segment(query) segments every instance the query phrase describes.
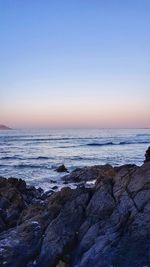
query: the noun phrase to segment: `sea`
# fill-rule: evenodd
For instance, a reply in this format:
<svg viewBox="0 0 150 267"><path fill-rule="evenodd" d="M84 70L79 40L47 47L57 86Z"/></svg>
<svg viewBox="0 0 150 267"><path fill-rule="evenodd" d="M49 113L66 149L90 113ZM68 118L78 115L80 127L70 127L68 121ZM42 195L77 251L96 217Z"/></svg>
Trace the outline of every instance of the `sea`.
<svg viewBox="0 0 150 267"><path fill-rule="evenodd" d="M110 164L114 166L118 166L124 164L133 164L142 165L144 160L145 151L150 145L150 129L31 129L18 129L14 130L0 130L0 175L7 178L10 177L22 178L30 185L43 188L45 191L49 190L52 186L51 180L55 181L60 189L63 185L62 176L67 174L56 172L56 168L62 164L65 165L69 172L77 168L85 166Z"/></svg>

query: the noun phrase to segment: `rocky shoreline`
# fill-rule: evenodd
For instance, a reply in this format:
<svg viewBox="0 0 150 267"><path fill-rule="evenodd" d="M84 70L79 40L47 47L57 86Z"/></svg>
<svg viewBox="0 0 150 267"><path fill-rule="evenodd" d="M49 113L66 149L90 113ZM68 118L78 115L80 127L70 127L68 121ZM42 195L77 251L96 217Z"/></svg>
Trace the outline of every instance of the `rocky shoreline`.
<svg viewBox="0 0 150 267"><path fill-rule="evenodd" d="M83 183L75 189L67 187L62 188L59 192L50 192L44 193L42 189L38 189L26 185L25 181L12 178L0 178L0 266L9 267L111 267L146 267L150 266L150 147L146 153L145 163L139 167L135 165L126 165L118 167L112 167L111 165L87 167L76 170L70 174L63 177L65 183L70 181ZM90 188L84 186L84 183L95 179L95 184Z"/></svg>

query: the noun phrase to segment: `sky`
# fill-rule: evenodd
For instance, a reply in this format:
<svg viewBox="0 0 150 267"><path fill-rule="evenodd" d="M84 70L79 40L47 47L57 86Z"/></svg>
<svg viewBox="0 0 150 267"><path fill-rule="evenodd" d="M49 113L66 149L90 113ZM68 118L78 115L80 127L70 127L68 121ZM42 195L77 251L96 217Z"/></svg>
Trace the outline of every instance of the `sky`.
<svg viewBox="0 0 150 267"><path fill-rule="evenodd" d="M55 127L150 127L150 11L150 0L128 0L124 1L116 0L45 0L28 0L24 1L16 0L0 0L0 124L6 124L12 127L32 126Z"/></svg>

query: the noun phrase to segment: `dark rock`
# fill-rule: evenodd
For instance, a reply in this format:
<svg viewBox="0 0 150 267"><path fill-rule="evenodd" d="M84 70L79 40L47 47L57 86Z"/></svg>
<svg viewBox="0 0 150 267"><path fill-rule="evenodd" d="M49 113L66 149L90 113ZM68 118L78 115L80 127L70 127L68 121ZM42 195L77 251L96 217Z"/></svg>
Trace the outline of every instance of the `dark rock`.
<svg viewBox="0 0 150 267"><path fill-rule="evenodd" d="M4 210L0 208L0 214L1 218L5 221L7 217L7 212Z"/></svg>
<svg viewBox="0 0 150 267"><path fill-rule="evenodd" d="M8 226L9 227L13 227L17 225L17 222L19 218L20 214L19 210L15 209L11 209L8 213L6 221Z"/></svg>
<svg viewBox="0 0 150 267"><path fill-rule="evenodd" d="M140 267L149 266L150 260L150 162L148 161L140 167L133 165L126 165L114 168L109 165L88 167L77 170L69 175L73 180L80 180L82 184L86 182L84 181L97 179L94 188L86 188L83 186L76 189L72 189L66 187L57 192L50 193L43 192L32 187L28 188L22 181L0 178L0 240L0 266L11 267L103 267Z"/></svg>
<svg viewBox="0 0 150 267"><path fill-rule="evenodd" d="M55 170L58 172L68 172L68 171L64 164L62 165L61 165Z"/></svg>
<svg viewBox="0 0 150 267"><path fill-rule="evenodd" d="M60 212L59 216L53 221L52 222L46 230L42 245L40 256L37 263L37 266L43 266L47 267L52 266L56 266L58 262L60 257L67 248L68 247L69 249L75 246L77 238L77 233L80 226L83 222L85 214L85 209L89 199L89 195L88 192L86 192L76 191L74 197L72 193L70 198L71 199L67 202Z"/></svg>
<svg viewBox="0 0 150 267"><path fill-rule="evenodd" d="M48 181L51 183L57 183L57 181L53 180Z"/></svg>
<svg viewBox="0 0 150 267"><path fill-rule="evenodd" d="M58 186L54 186L53 185L52 190L54 190L58 189Z"/></svg>
<svg viewBox="0 0 150 267"><path fill-rule="evenodd" d="M143 162L149 162L150 160L150 147L148 147L148 148L145 155L145 161Z"/></svg>
<svg viewBox="0 0 150 267"><path fill-rule="evenodd" d="M11 178L7 179L3 178L0 178L0 205L1 213L0 211L1 216L5 214L5 220L3 216L3 219L5 222L6 228L13 227L17 225L21 212L25 209L26 209L28 205L32 204L37 200L38 202L42 194L43 190L41 191L37 190L33 187L27 187L25 181L21 180L22 179Z"/></svg>
<svg viewBox="0 0 150 267"><path fill-rule="evenodd" d="M85 188L85 183L83 182L76 184L77 188Z"/></svg>
<svg viewBox="0 0 150 267"><path fill-rule="evenodd" d="M6 229L6 225L2 217L1 218L1 213L0 215L0 232L5 230Z"/></svg>
<svg viewBox="0 0 150 267"><path fill-rule="evenodd" d="M90 181L98 179L102 179L100 178L108 176L113 177L115 175L115 171L113 167L111 165L107 164L108 165L97 165L89 167L78 168L76 169L70 174L62 177L63 180L66 181L78 182L85 181Z"/></svg>
<svg viewBox="0 0 150 267"><path fill-rule="evenodd" d="M0 199L0 207L1 209L5 209L6 211L7 207L11 204L10 203L5 197L1 196Z"/></svg>
<svg viewBox="0 0 150 267"><path fill-rule="evenodd" d="M43 189L39 187L37 190L40 194L41 196L43 194L44 190Z"/></svg>
<svg viewBox="0 0 150 267"><path fill-rule="evenodd" d="M20 192L24 192L26 189L26 182L24 180L20 179L12 178L8 178L9 183L10 183L16 187Z"/></svg>
<svg viewBox="0 0 150 267"><path fill-rule="evenodd" d="M47 191L42 194L41 199L41 200L45 200L47 197L51 196L54 192L54 191L50 189L50 190Z"/></svg>
<svg viewBox="0 0 150 267"><path fill-rule="evenodd" d="M37 221L29 221L19 226L15 229L11 229L6 232L2 233L0 237L0 266L23 267L25 267L29 260L30 259L32 258L37 254L40 247L40 240L42 237L42 233L43 229L42 224L41 224Z"/></svg>

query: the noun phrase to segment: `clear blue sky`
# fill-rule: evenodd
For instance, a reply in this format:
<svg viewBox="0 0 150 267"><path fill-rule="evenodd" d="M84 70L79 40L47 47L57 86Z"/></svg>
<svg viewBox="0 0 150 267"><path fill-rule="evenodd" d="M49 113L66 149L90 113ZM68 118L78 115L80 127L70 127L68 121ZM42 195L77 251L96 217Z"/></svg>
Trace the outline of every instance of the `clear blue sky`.
<svg viewBox="0 0 150 267"><path fill-rule="evenodd" d="M97 127L119 125L130 126L150 126L150 0L128 0L124 1L116 0L63 0L58 1L32 0L21 1L11 0L0 0L0 123L6 123L12 126L29 124L53 126L93 126Z"/></svg>

